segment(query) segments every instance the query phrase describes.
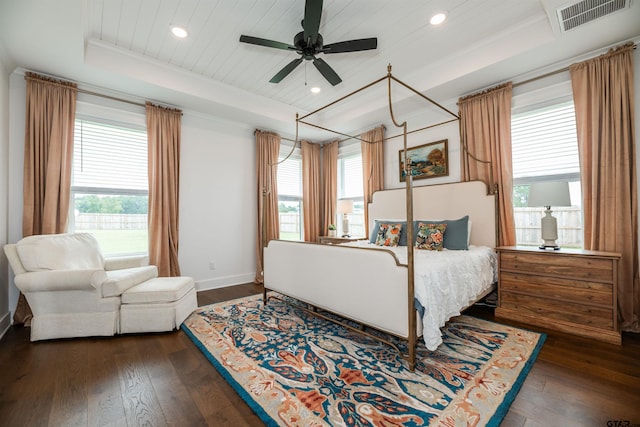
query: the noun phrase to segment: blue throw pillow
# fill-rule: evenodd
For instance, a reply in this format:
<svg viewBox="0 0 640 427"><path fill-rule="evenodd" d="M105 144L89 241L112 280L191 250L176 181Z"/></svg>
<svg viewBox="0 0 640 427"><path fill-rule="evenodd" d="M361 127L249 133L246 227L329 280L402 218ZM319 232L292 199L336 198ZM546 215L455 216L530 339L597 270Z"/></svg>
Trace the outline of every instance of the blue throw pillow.
<svg viewBox="0 0 640 427"><path fill-rule="evenodd" d="M442 223L447 225L444 235L443 247L450 250L468 250L468 223L469 217L468 215L456 220L418 220L414 221L414 234L417 238L418 226L418 222L427 223ZM405 238L405 246L406 244L406 236Z"/></svg>

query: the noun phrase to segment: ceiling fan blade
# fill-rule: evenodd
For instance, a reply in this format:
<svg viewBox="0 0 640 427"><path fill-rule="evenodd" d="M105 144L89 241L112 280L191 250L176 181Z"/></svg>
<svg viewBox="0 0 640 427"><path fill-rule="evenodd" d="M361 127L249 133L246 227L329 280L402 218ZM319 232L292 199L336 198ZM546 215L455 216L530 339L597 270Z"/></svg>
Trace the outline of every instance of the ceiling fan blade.
<svg viewBox="0 0 640 427"><path fill-rule="evenodd" d="M377 47L377 38L366 38L364 39L358 39L334 43L323 46L322 52L326 54L339 53L360 51L376 49Z"/></svg>
<svg viewBox="0 0 640 427"><path fill-rule="evenodd" d="M317 39L320 23L322 12L323 0L306 0L305 5L304 20L303 18L304 40L310 46L314 45Z"/></svg>
<svg viewBox="0 0 640 427"><path fill-rule="evenodd" d="M274 75L270 81L272 83L278 83L282 80L289 74L303 61L302 57L299 58L292 61L283 68L275 75Z"/></svg>
<svg viewBox="0 0 640 427"><path fill-rule="evenodd" d="M286 50L297 50L294 46L286 43L265 39L251 36L241 35L240 38L240 42L262 46Z"/></svg>
<svg viewBox="0 0 640 427"><path fill-rule="evenodd" d="M341 78L337 74L323 59L314 57L313 62L314 65L318 70L325 78L326 80L334 86L342 82Z"/></svg>

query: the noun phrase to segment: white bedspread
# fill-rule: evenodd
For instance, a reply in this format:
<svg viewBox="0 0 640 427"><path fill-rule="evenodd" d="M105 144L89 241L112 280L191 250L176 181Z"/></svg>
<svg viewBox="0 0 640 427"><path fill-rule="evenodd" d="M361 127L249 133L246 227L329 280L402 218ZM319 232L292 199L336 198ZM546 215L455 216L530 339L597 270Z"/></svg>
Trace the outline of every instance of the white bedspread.
<svg viewBox="0 0 640 427"><path fill-rule="evenodd" d="M451 317L459 315L462 310L477 301L479 297L486 293L497 280L497 258L493 249L485 246L470 246L468 251L445 250L441 251L414 250L415 267L414 274L415 297L425 310L422 320L423 326L423 336L426 347L430 350L434 350L443 342L440 329ZM407 264L407 247L381 247L364 240L343 244L350 246L393 250L401 263Z"/></svg>

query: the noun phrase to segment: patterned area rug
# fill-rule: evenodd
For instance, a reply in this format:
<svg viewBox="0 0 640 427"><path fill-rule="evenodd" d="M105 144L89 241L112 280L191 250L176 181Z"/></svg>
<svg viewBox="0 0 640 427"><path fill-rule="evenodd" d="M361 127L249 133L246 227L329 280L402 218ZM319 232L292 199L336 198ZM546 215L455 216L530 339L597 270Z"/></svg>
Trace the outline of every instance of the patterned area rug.
<svg viewBox="0 0 640 427"><path fill-rule="evenodd" d="M261 294L198 308L183 324L182 328L223 376L268 426L498 426L505 415L534 361L544 341L544 335L467 316L460 316L450 320L443 329L444 341L436 351L430 352L423 346L417 346L418 362L415 372L411 372L406 361L392 347L327 321L273 298L263 307ZM406 348L402 340L390 338L405 352Z"/></svg>

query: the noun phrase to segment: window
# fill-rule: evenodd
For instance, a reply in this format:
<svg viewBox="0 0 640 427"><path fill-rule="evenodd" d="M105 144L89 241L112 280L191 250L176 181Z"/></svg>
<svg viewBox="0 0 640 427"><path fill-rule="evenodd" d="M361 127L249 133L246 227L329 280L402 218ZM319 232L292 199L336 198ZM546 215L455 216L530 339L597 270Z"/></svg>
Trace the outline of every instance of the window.
<svg viewBox="0 0 640 427"><path fill-rule="evenodd" d="M566 100L542 107L529 109L512 116L512 151L514 190L513 199L516 228L516 242L521 245L537 245L541 244L540 223L543 212L542 208L527 207L529 188L532 183L543 181L569 181L572 207L551 207L558 222L558 245L569 247L582 247L582 222L580 184L580 175L574 105L572 100Z"/></svg>
<svg viewBox="0 0 640 427"><path fill-rule="evenodd" d="M146 130L131 125L105 122L95 119L78 116L75 122L69 231L92 233L97 239L104 254L109 255L141 254L148 253L148 230L147 219L148 197L147 156L147 137Z"/></svg>
<svg viewBox="0 0 640 427"><path fill-rule="evenodd" d="M340 148L338 158L338 176L337 180L338 192L338 199L352 199L354 207L353 213L347 215L349 222L349 232L350 236L365 237L364 213L363 180L362 158L360 144L356 143ZM338 213L337 223L339 234L342 234L342 214Z"/></svg>
<svg viewBox="0 0 640 427"><path fill-rule="evenodd" d="M278 205L279 217L280 239L285 240L303 240L303 215L302 182L302 162L301 153L299 148L295 148L293 154L283 162L278 164L277 169ZM287 157L291 151L291 147L281 143L279 157L279 162Z"/></svg>

